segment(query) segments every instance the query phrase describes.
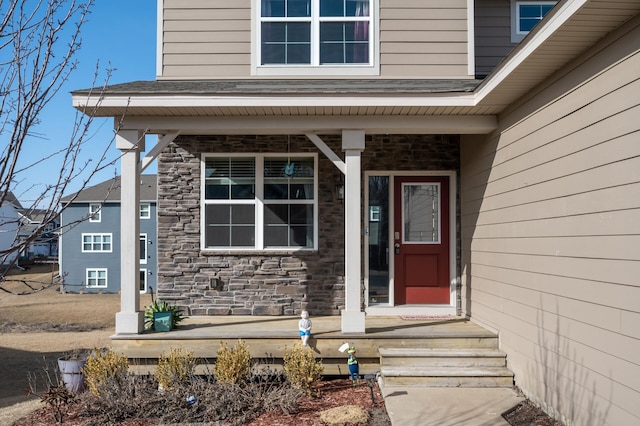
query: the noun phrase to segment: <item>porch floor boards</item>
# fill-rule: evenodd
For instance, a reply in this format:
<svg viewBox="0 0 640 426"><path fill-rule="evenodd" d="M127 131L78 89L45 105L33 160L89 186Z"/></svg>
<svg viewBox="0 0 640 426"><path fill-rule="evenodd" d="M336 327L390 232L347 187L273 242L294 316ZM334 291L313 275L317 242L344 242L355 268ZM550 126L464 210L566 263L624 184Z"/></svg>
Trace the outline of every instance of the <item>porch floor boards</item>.
<svg viewBox="0 0 640 426"><path fill-rule="evenodd" d="M309 344L317 358L321 358L325 367L325 375L346 374L346 353L341 353L338 349L345 341L356 347L361 374L372 374L380 370L380 359L379 348L441 348L445 349L476 348L492 349L497 348L497 335L461 317L413 319L404 319L398 316L366 316L366 332L362 334L345 334L341 332L341 316L336 316L311 317L313 323L312 334ZM241 339L256 360L267 360L277 365L281 363L284 351L300 341L298 330L299 317L249 316L196 316L186 318L178 329L167 332L145 332L139 335L111 335L112 348L118 352L126 355L132 360L133 370L144 373L151 371L161 353L168 353L171 347L182 347L202 359L201 370L212 364L222 343L232 347Z"/></svg>

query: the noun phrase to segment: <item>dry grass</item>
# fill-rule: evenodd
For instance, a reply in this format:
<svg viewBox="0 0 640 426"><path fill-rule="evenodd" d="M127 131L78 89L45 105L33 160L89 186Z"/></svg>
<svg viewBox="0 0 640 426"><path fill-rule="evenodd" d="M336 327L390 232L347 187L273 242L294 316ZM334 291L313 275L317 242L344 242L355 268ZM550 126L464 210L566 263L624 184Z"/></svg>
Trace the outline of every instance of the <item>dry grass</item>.
<svg viewBox="0 0 640 426"><path fill-rule="evenodd" d="M36 373L43 368L45 362L54 362L60 355L76 350L89 350L96 348L108 347L115 327L115 314L120 310L120 294L86 294L70 293L60 294L58 285L55 285L34 294L18 295L0 292L0 376L3 380L3 384L0 388L0 407L6 407L24 398L28 388L27 373ZM19 293L27 288L20 281L26 281L37 286L41 286L52 281L58 271L49 264L31 266L27 271L13 270L7 280L16 280L3 283ZM149 294L141 297L141 308L151 303Z"/></svg>
<svg viewBox="0 0 640 426"><path fill-rule="evenodd" d="M353 405L346 405L326 410L320 413L320 419L324 422L330 425L361 424L369 424L370 416L367 410L359 406Z"/></svg>

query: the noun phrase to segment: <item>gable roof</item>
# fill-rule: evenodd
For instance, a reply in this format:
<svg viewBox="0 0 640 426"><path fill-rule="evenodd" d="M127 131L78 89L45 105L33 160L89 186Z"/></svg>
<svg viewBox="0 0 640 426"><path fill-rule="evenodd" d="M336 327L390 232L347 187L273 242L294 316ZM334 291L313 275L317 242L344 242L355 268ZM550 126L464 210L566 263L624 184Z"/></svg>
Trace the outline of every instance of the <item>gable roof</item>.
<svg viewBox="0 0 640 426"><path fill-rule="evenodd" d="M19 201L15 196L12 191L8 191L5 195L4 199L4 203L10 203L14 206L19 209L22 209L23 207Z"/></svg>
<svg viewBox="0 0 640 426"><path fill-rule="evenodd" d="M121 176L117 177L87 188L76 193L62 198L62 203L85 203L90 202L103 203L114 203L120 201L121 191ZM157 174L141 174L140 201L148 202L157 201Z"/></svg>

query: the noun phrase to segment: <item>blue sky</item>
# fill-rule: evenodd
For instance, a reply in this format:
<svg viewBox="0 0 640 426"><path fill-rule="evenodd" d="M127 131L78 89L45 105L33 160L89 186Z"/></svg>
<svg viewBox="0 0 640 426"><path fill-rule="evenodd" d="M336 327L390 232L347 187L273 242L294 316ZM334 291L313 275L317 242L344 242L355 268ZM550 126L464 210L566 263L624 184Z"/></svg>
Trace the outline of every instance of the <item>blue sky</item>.
<svg viewBox="0 0 640 426"><path fill-rule="evenodd" d="M96 64L99 60L100 76L95 84L101 85L106 77L106 69L110 67L114 69L108 84L114 84L139 80L154 80L156 75L156 0L96 0L88 21L82 29L82 46L78 56L79 66L56 97L47 107L41 117L42 123L33 131L41 137L30 139L24 152L31 159L44 157L46 153L53 152L67 144L77 110L72 107L71 91L92 87ZM30 169L27 176L23 176L14 192L22 204L27 206L58 173L60 160L55 158ZM99 118L93 123L92 132L95 136L83 149L81 161L97 157L113 137L113 120ZM120 165L118 161L115 166L100 173L91 180L91 186L120 174ZM80 181L70 186L64 195L69 195L79 189ZM119 152L113 147L108 154L110 158L118 157ZM155 172L155 168L144 172Z"/></svg>

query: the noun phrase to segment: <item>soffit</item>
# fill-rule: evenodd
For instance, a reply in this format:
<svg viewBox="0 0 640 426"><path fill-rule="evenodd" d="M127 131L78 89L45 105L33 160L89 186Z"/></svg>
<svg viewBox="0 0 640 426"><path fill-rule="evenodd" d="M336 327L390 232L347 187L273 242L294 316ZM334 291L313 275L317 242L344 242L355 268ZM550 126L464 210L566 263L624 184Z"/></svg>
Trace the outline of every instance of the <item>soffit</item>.
<svg viewBox="0 0 640 426"><path fill-rule="evenodd" d="M476 90L478 96L477 105L492 109L502 110L522 98L535 87L551 78L559 70L589 50L607 35L635 16L640 12L640 0L574 0L560 2L544 20L545 25L540 25L525 38Z"/></svg>

